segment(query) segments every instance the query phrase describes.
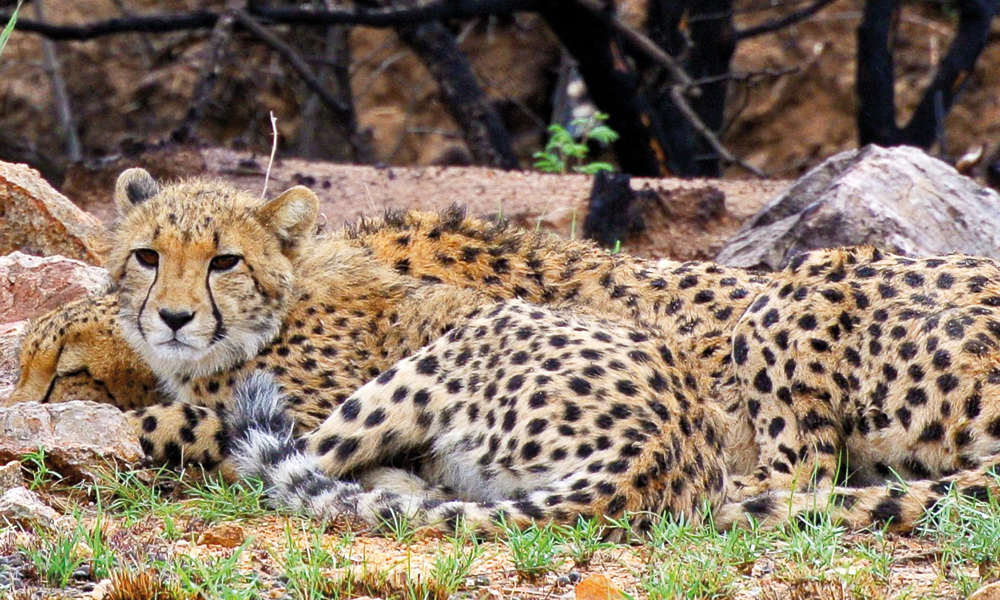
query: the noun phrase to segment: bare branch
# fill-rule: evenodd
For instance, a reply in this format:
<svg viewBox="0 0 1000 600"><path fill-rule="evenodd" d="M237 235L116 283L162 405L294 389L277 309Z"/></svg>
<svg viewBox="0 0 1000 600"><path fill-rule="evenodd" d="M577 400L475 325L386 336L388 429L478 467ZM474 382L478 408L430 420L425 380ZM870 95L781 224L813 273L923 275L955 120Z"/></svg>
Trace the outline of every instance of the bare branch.
<svg viewBox="0 0 1000 600"><path fill-rule="evenodd" d="M436 81L443 104L462 129L466 143L478 164L509 170L519 169L519 163L510 141L510 136L497 112L477 80L468 60L458 47L458 41L440 21L397 28L397 34L419 57Z"/></svg>
<svg viewBox="0 0 1000 600"><path fill-rule="evenodd" d="M788 14L780 18L757 25L735 32L735 40L738 42L747 39L774 32L808 19L828 5L832 4L836 0L818 0L808 6Z"/></svg>
<svg viewBox="0 0 1000 600"><path fill-rule="evenodd" d="M581 6L585 8L594 15L600 18L622 36L623 40L633 51L637 51L666 69L678 84L696 94L691 78L678 62L648 37L626 25L617 15L608 11L606 7L601 0L574 0Z"/></svg>
<svg viewBox="0 0 1000 600"><path fill-rule="evenodd" d="M348 128L347 124L353 121L353 111L329 91L319 79L305 60L294 48L279 38L245 12L237 11L234 16L240 26L252 34L265 44L278 53L299 75L306 84L320 99L327 108L337 116L338 122ZM359 139L355 132L347 131L347 137L357 157L367 157L368 153L364 143Z"/></svg>
<svg viewBox="0 0 1000 600"><path fill-rule="evenodd" d="M80 25L53 25L40 20L18 19L17 28L19 32L37 33L53 41L85 41L109 35L138 32L161 33L212 28L220 17L218 13L207 11L197 11L189 13L153 15L146 16L116 18ZM1 13L0 22L8 21L11 13Z"/></svg>
<svg viewBox="0 0 1000 600"><path fill-rule="evenodd" d="M688 74L677 62L650 39L626 25L615 15L607 11L599 0L573 0L596 16L600 17L636 49L640 49L646 55L665 67L677 83L671 88L671 98L684 118L699 135L708 143L724 162L738 166L758 177L768 177L765 173L733 155L703 121L689 103L686 93L693 89L694 83Z"/></svg>
<svg viewBox="0 0 1000 600"><path fill-rule="evenodd" d="M679 110L691 126L718 154L724 162L735 165L761 178L767 178L767 174L732 154L721 142L718 138L700 119L685 97L681 88L675 86L671 91L671 97Z"/></svg>
<svg viewBox="0 0 1000 600"><path fill-rule="evenodd" d="M175 141L186 142L197 127L203 116L218 78L220 64L225 53L225 49L231 34L235 18L233 13L228 13L218 20L209 40L205 53L204 62L199 79L196 84L192 95L192 99L182 122L173 132L171 136Z"/></svg>
<svg viewBox="0 0 1000 600"><path fill-rule="evenodd" d="M358 6L342 10L316 10L309 7L287 7L273 8L261 6L258 2L250 2L245 13L264 20L271 24L291 24L322 27L333 25L361 25L375 27L390 27L455 18L469 18L537 11L541 5L539 0L433 0L427 3L405 8L366 8ZM79 25L54 25L40 20L18 19L18 32L37 33L55 41L82 41L115 34L140 32L161 33L213 28L222 14L213 11L199 10L188 13L161 14L116 18ZM11 14L7 11L0 14L0 22L6 22Z"/></svg>
<svg viewBox="0 0 1000 600"><path fill-rule="evenodd" d="M79 162L82 157L82 151L81 144L74 120L69 94L58 59L55 46L51 40L43 40L43 68L51 82L58 120L63 131L65 145L68 159L72 162ZM42 0L38 0L32 4L36 17L40 20L44 20Z"/></svg>

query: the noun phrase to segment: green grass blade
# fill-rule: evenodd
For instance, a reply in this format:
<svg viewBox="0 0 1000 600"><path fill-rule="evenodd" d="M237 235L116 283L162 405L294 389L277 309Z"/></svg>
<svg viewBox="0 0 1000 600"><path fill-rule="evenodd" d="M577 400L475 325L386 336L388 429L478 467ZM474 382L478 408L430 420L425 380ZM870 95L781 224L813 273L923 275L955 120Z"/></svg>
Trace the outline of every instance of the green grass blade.
<svg viewBox="0 0 1000 600"><path fill-rule="evenodd" d="M13 31L17 21L19 11L21 7L23 0L19 0L13 12L9 21L0 34L0 56L1 56L8 40Z"/></svg>

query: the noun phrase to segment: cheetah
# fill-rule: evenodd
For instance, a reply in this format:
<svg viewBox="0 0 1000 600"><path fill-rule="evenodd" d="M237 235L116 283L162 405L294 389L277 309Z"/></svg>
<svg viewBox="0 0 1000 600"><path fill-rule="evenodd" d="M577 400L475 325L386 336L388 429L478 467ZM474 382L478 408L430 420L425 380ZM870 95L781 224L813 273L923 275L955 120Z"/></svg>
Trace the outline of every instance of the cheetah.
<svg viewBox="0 0 1000 600"><path fill-rule="evenodd" d="M411 215L386 218L382 227L366 223L326 238L313 234L318 200L305 188L293 188L268 203L217 182L191 181L161 187L142 170L131 170L118 179L115 196L119 214L109 266L114 295L76 305L39 321L21 354L25 364L18 399L23 401L66 352L83 355L75 327L124 340L155 378L165 403L132 400L129 418L148 454L169 465L193 460L210 469L223 463L235 438L229 413L235 392L250 374L268 373L282 393L297 437L316 440L316 450L329 450L331 434L325 432L359 403L350 395L376 384L428 346L470 326L468 313L515 296L574 306L574 315L512 299L498 305L503 313L475 326L478 357L441 356L468 377L413 391L409 404L421 408L414 421L418 428L446 428L443 409L453 392L468 406L495 400L498 406L481 408L481 422L498 430L482 440L475 433L466 444L505 445L493 453L504 482L491 493L519 498L520 513L512 506L503 511L518 523L541 513L521 495L550 490L543 511L553 519L574 520L574 515L636 510L674 511L695 518L695 504L721 502L725 487L722 451L725 416L707 397L712 385L700 385L701 376L682 370L684 351L698 347L705 363L723 362L726 331L762 280L713 265L688 264L665 271L582 244L552 250L552 237L472 231L451 215L429 219ZM444 238L434 265L400 267L399 258L372 260L380 239L391 235L393 248L402 248L400 228L430 240ZM363 482L387 475L378 458L401 458L383 455L356 458L349 471L333 471ZM519 440L519 434L529 435L549 419L554 433L568 438L564 446L532 458L539 441ZM405 472L437 473L428 486L451 490L439 464L426 459ZM589 417L595 402L609 406L599 425L571 423ZM506 373L499 363L531 354L531 364ZM678 337L670 340L636 318L642 313ZM538 362L553 374L517 384ZM612 379L609 371L643 373L648 382ZM619 481L634 481L636 492L605 495ZM533 425L519 423L514 405L536 414ZM400 432L399 444L415 449L417 431ZM108 314L116 307L113 327L94 313L83 323L88 308ZM508 338L497 328L515 318L523 324ZM716 279L727 296L701 293ZM567 477L588 467L595 470L589 481ZM530 405L548 393L554 394L550 408ZM475 409L467 408L449 424L472 419ZM546 475L543 459L566 462ZM351 444L340 444L330 457L346 456ZM574 485L560 506L557 490ZM563 340L575 347L552 354ZM89 363L85 371L93 378L100 369ZM436 280L427 275L433 266L443 275ZM607 349L576 349L585 342ZM106 388L115 378L99 374ZM518 463L537 458L526 471ZM596 471L608 462L606 478ZM476 278L476 268L493 273ZM401 477L389 472L390 484Z"/></svg>
<svg viewBox="0 0 1000 600"><path fill-rule="evenodd" d="M726 392L740 401L745 420L753 424L758 465L746 476L732 479L747 500L746 512L766 521L786 505L791 490L821 489L818 505L829 499L838 518L854 527L888 523L891 530L906 531L951 490L980 501L998 495L1000 432L1000 264L992 259L959 255L925 258L898 257L869 246L811 252L796 256L757 297L736 325L732 339L733 384Z"/></svg>
<svg viewBox="0 0 1000 600"><path fill-rule="evenodd" d="M763 278L709 263L671 264L658 268L634 259L607 256L596 248L498 229L461 216L391 215L325 238L314 236L315 195L297 187L266 203L217 182L189 181L162 188L143 171L128 171L119 179L115 195L121 214L111 266L115 294L40 320L21 355L26 365L17 389L52 388L53 372L101 380L108 400L126 407L148 453L172 465L191 458L210 468L235 453L242 470L263 476L281 502L329 516L346 512L369 522L401 509L431 525L450 526L462 518L487 529L499 518L564 520L614 511L657 510L699 518L698 502L714 510L714 524L725 528L753 518L770 524L810 513L818 504L854 528L878 523L909 532L928 507L952 490L978 499L997 493L994 479L998 414L992 401L996 264L988 259L953 257L911 260L864 248L813 252L797 258L783 271ZM523 381L504 394L523 351L531 361L566 360L565 372L544 383L570 397L583 380L598 403L581 412L582 429L552 407L531 407L532 388ZM166 402L118 398L114 365L97 378L93 351L125 338L139 359L123 359L124 368L142 363L153 373ZM453 332L467 332L474 321L488 347L482 359L459 365ZM538 465L532 442L550 452L546 435L573 430L564 452ZM463 376L457 385L439 372L421 372L420 362L431 358ZM546 339L584 339L578 356L546 345ZM533 329L522 341L504 331L526 313ZM410 404L394 408L387 386L406 386ZM385 423L409 416L414 425L383 439ZM919 479L901 487L863 487L896 475ZM175 335L191 323L190 332L155 349L145 336ZM608 438L622 443L598 450L600 428L611 420ZM596 468L585 484L559 475ZM455 469L471 456L483 461L480 470ZM560 486L581 485L586 494L569 499ZM639 367L628 351L649 343ZM178 297L195 309L181 312L167 303ZM660 436L647 431L653 415L662 420ZM412 385L429 408L414 408ZM492 426L482 408L495 401ZM645 434L639 449L624 443ZM104 335L103 346L84 338Z"/></svg>
<svg viewBox="0 0 1000 600"><path fill-rule="evenodd" d="M441 284L475 290L493 300L520 298L538 304L569 308L626 324L647 322L672 333L678 362L688 365L683 378L698 390L719 387L728 355L728 334L766 278L708 263L672 263L665 269L623 254L610 255L590 243L568 240L469 217L456 207L441 213L391 211L383 218L362 220L329 237L325 244L364 256L366 263L350 267L363 272L372 261L424 292ZM197 462L209 470L224 462L227 452L224 413L231 396L230 377L191 387L195 397L180 398L161 388L157 378L127 342L117 320L118 297L114 294L98 299L84 299L33 322L21 351L22 375L11 400L52 402L84 398L139 410L128 415L153 461L176 466L183 460ZM392 364L393 358L382 354L385 337L359 337L365 313L373 317L385 308L369 302L378 292L348 305L339 304L333 320L315 307L303 307L291 323L305 322L304 331L284 337L308 343L278 343L264 349L258 361L282 369L315 359L320 378L284 373L283 389L303 388L304 394L290 393L292 410L303 431L324 419L332 405L337 405L370 378ZM371 343L359 356L354 354L358 342ZM183 399L182 403L164 406L166 400ZM419 335L414 338L419 345L430 337ZM349 373L333 373L346 365ZM400 356L414 348L399 348Z"/></svg>
<svg viewBox="0 0 1000 600"><path fill-rule="evenodd" d="M611 522L630 513L638 516L630 525L638 532L648 531L654 515L668 514L699 523L705 508L721 509L727 484L723 448L727 418L721 407L688 388L665 343L648 332L513 300L469 312L450 332L394 365L353 394L317 428L297 440L281 406L279 387L259 378L238 391L233 421L234 453L243 473L261 477L280 504L325 518L347 516L376 527L402 514L414 526L437 526L453 531L460 523L479 533L495 531L499 522L522 527L539 520L569 523L599 515ZM419 482L415 488L381 485L369 491L344 479L352 474L415 454L420 456L414 470Z"/></svg>
<svg viewBox="0 0 1000 600"><path fill-rule="evenodd" d="M995 357L1000 344L1000 265L989 259L960 256L909 259L866 247L811 252L797 257L760 292L739 319L732 334L731 375L722 386L725 402L709 401L719 407L734 402L741 410L726 412L724 497L702 493L720 530L753 520L772 526L790 519L810 519L819 506L839 523L858 529L875 525L899 532L911 532L942 498L953 493L983 501L1000 493L996 477L1000 472L1000 417L994 387L1000 384L1000 367ZM347 418L336 413L295 447L274 388L258 383L257 399L237 402L236 453L244 471L264 477L283 504L323 516L360 513L372 521L403 510L419 524L470 522L484 530L512 508L476 491L489 488L489 477L475 475L477 467L490 475L502 438L485 452L461 446L491 433L473 420L461 419L462 408L474 399L458 395L434 413L444 417L458 443L439 430L414 442L435 457L421 474L427 481L446 486L454 499L383 491L365 492L336 478L354 466L330 459L345 442L353 455L358 446L384 447L379 438L356 424L367 420L367 410L378 416L394 411L392 383L402 373L404 382L420 381L412 364L430 356L449 373L479 378L481 371L464 372L448 356L464 356L450 333L358 391ZM531 486L536 495L517 488L521 518L555 518L540 507L564 498L564 491L547 487L548 481ZM755 469L748 474L733 443L741 423L753 428ZM601 483L620 494L648 481L647 473L637 479ZM613 422L602 401L587 412L596 427ZM553 413L518 415L522 426L544 419L546 431ZM630 364L619 382L642 381L644 373ZM425 385L441 385L445 378L432 376ZM682 414L690 418L690 404L681 401ZM582 352L603 356L591 343ZM649 522L640 516L635 525L640 532ZM715 441L717 419L706 433ZM555 445L543 436L538 449ZM394 422L414 421L414 415L404 415ZM384 458L377 450L360 456ZM621 498L609 506L617 509L626 502ZM683 481L706 483L696 476ZM554 456L545 465L559 465ZM485 398L494 400L496 387ZM513 438L523 447L525 437Z"/></svg>

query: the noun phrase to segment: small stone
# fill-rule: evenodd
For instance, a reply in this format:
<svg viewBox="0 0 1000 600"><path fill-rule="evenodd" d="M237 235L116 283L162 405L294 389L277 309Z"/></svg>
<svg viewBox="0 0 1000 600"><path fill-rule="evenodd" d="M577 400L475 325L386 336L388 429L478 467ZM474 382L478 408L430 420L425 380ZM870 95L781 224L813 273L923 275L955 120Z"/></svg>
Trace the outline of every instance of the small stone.
<svg viewBox="0 0 1000 600"><path fill-rule="evenodd" d="M622 591L612 584L606 576L599 574L591 576L584 580L575 587L576 600L602 600L623 599L628 598Z"/></svg>
<svg viewBox="0 0 1000 600"><path fill-rule="evenodd" d="M81 581L85 580L89 580L90 576L91 570L89 565L85 565L80 568L74 571L71 575L73 579Z"/></svg>
<svg viewBox="0 0 1000 600"><path fill-rule="evenodd" d="M37 494L22 487L7 490L0 498L0 522L31 526L41 526L47 528L53 527L60 514L44 503Z"/></svg>
<svg viewBox="0 0 1000 600"><path fill-rule="evenodd" d="M567 575L560 575L556 581L556 585L562 587L570 584L572 579Z"/></svg>
<svg viewBox="0 0 1000 600"><path fill-rule="evenodd" d="M233 548L242 544L246 538L243 528L234 523L221 523L204 532L199 535L197 543L200 545L213 545L228 548Z"/></svg>
<svg viewBox="0 0 1000 600"><path fill-rule="evenodd" d="M17 461L12 461L0 468L0 494L14 488L24 487L24 481L21 469L21 464Z"/></svg>
<svg viewBox="0 0 1000 600"><path fill-rule="evenodd" d="M103 579L97 583L91 591L91 595L90 598L94 600L103 600L113 589L112 583L110 579Z"/></svg>
<svg viewBox="0 0 1000 600"><path fill-rule="evenodd" d="M975 591L969 598L969 600L1000 600L1000 582L995 582L984 586Z"/></svg>
<svg viewBox="0 0 1000 600"><path fill-rule="evenodd" d="M573 570L568 575L569 578L572 583L576 583L580 582L581 578L581 574L577 571Z"/></svg>
<svg viewBox="0 0 1000 600"><path fill-rule="evenodd" d="M110 405L77 401L54 404L28 402L0 408L0 461L17 460L42 448L45 452L47 465L66 479L93 479L112 462L123 468L134 468L144 456L135 433L120 410Z"/></svg>

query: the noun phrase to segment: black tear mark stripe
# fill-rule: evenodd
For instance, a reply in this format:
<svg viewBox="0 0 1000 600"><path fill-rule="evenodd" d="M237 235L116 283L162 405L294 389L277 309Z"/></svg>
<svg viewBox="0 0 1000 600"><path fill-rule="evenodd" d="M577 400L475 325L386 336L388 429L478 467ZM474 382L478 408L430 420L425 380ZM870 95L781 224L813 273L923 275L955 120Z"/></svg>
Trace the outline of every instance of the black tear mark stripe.
<svg viewBox="0 0 1000 600"><path fill-rule="evenodd" d="M213 318L215 319L215 329L213 333L212 340L213 343L222 340L225 330L221 313L218 308L214 299L210 284L210 279L212 271L210 269L206 272L205 285L212 309Z"/></svg>
<svg viewBox="0 0 1000 600"><path fill-rule="evenodd" d="M147 289L147 293L140 307L137 317L137 327L143 339L146 340L145 333L142 324L142 317L153 288L158 280L159 270L157 266L154 275L154 280Z"/></svg>

